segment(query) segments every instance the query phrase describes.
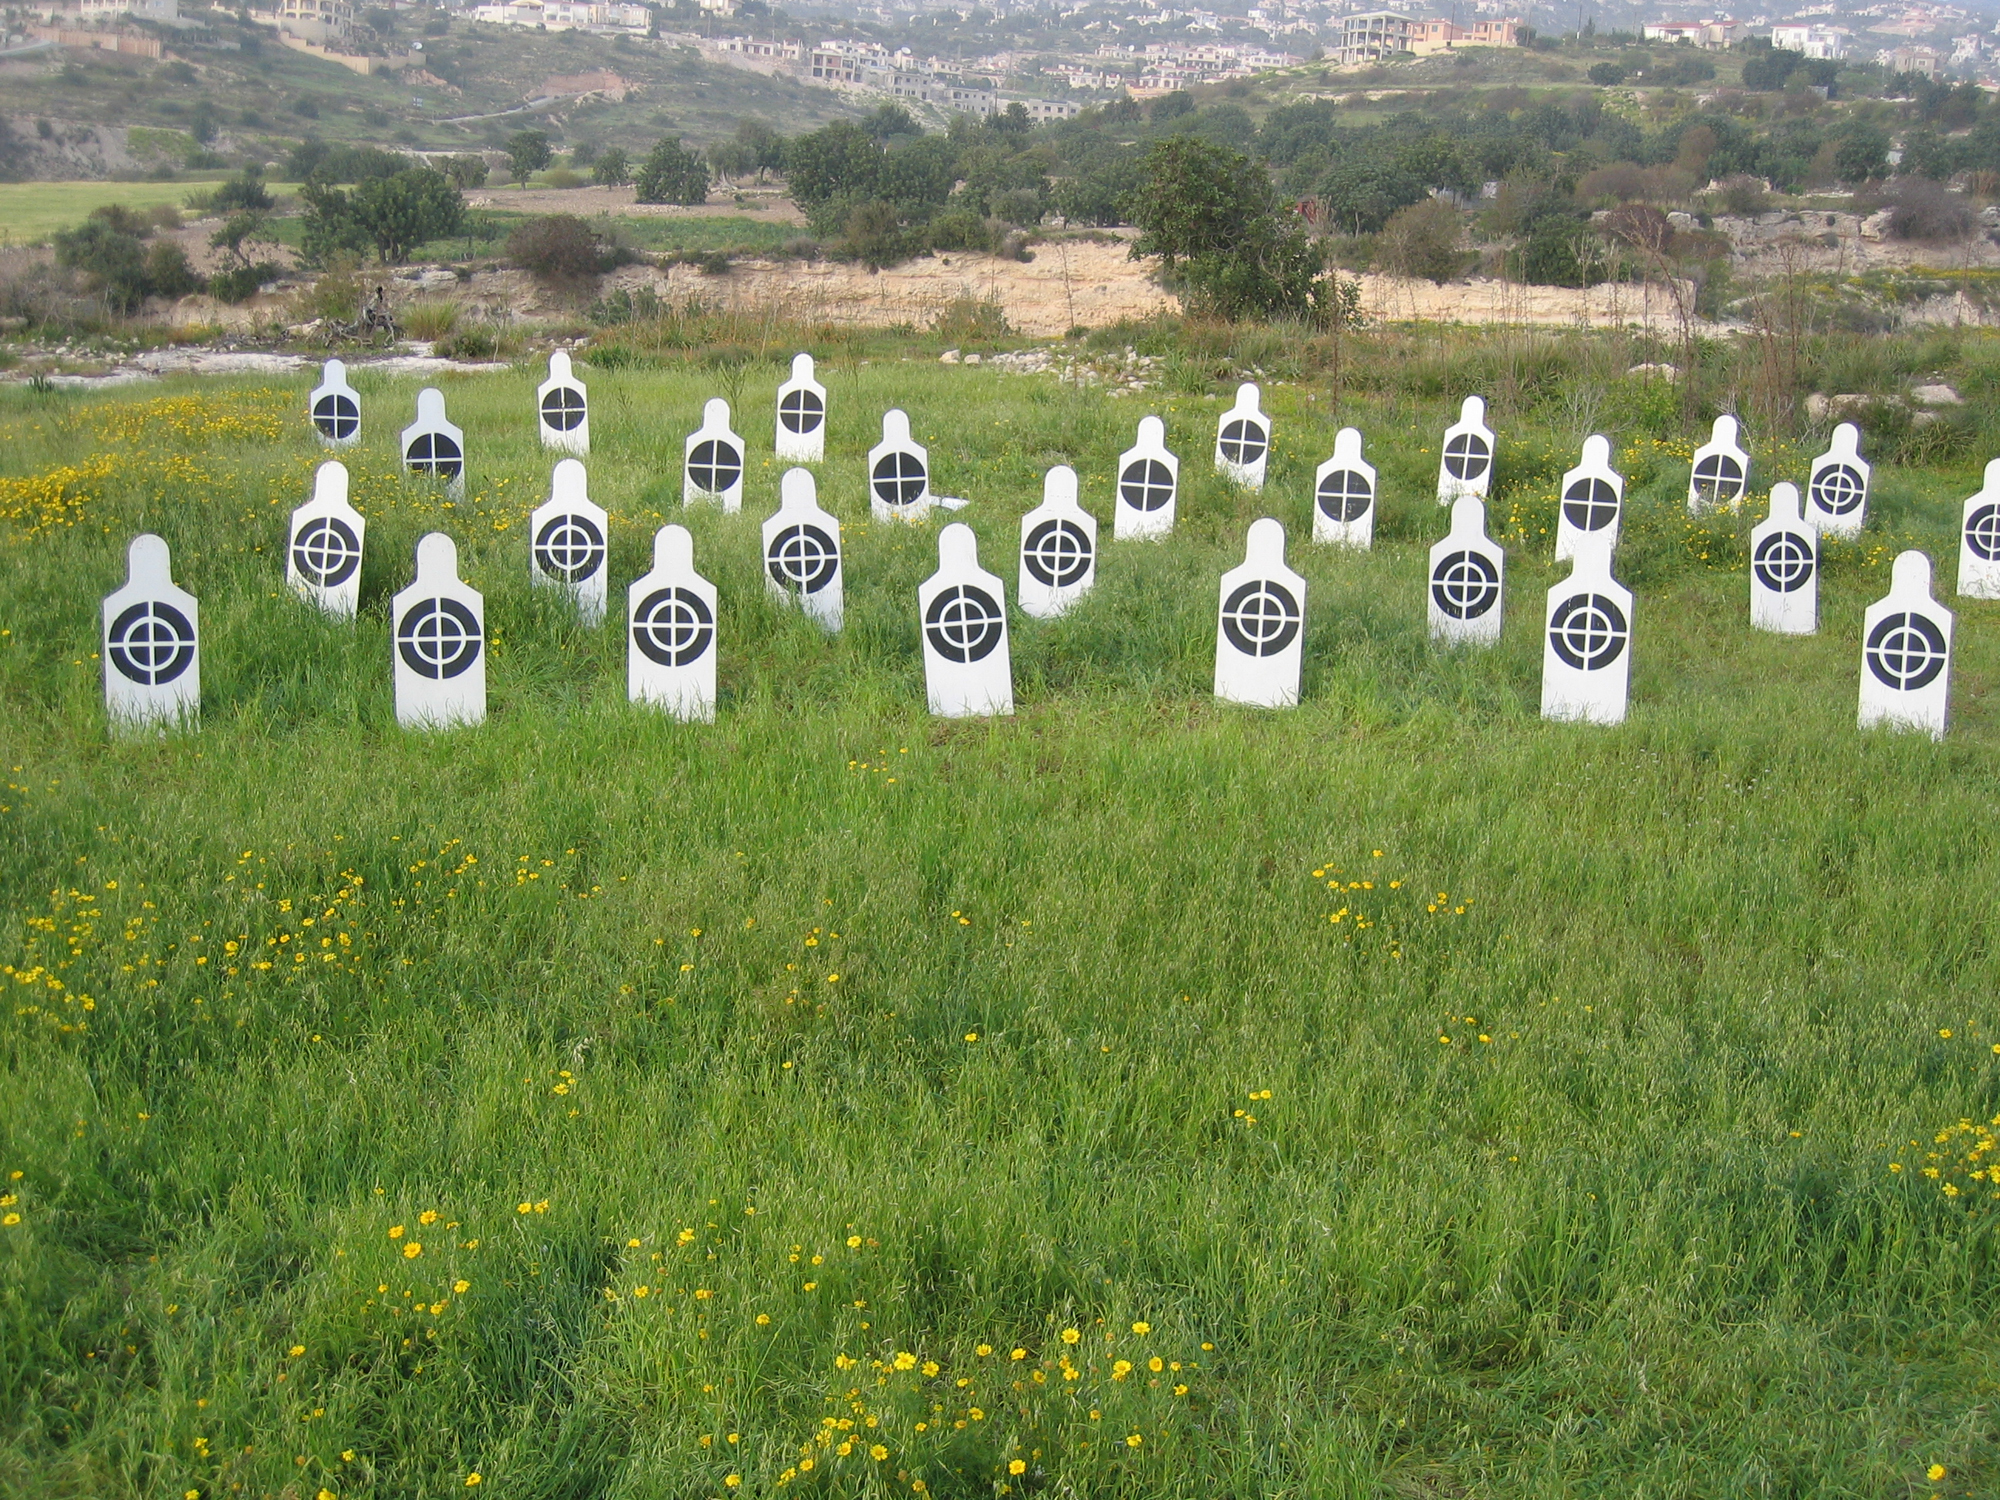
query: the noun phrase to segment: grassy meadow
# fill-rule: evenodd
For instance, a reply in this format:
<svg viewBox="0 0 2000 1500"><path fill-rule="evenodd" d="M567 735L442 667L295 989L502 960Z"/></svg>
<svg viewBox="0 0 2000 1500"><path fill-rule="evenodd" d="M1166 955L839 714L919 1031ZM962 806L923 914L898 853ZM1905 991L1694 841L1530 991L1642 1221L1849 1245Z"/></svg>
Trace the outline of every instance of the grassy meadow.
<svg viewBox="0 0 2000 1500"><path fill-rule="evenodd" d="M445 383L471 456L457 505L396 471L416 384L361 374L365 443L345 457L370 528L359 621L313 619L283 586L285 523L321 457L302 416L311 377L0 397L0 850L7 991L0 1146L0 1495L29 1497L717 1497L1980 1496L2000 1491L2000 1193L1987 1126L1999 1110L2000 606L1952 599L1958 510L1989 452L1908 468L1879 453L1866 537L1829 550L1818 637L1751 633L1743 545L1772 480L1802 480L1816 435L1763 439L1745 514L1691 524L1682 505L1692 437L1666 384L1579 378L1627 357L1580 336L1536 345L1567 382L1510 384L1504 341L1464 339L1399 385L1388 351L1353 345L1342 390L1314 375L1268 386L1277 450L1263 497L1221 485L1206 458L1233 384L1184 359L1141 395L900 356L894 340L819 349L833 413L820 499L847 522L847 629L832 639L764 594L756 533L777 502L770 398L793 349L711 371L696 352L591 368L593 496L612 512L613 617L679 501L681 444L709 394L732 394L752 455L744 514L689 513L698 567L721 587L719 720L685 726L627 705L623 640L527 587L526 518L549 482L531 417L537 367ZM1012 620L1017 716L947 724L926 717L914 593L935 564L934 532L868 522L862 463L896 403L1011 591L1018 526L1049 464L1073 463L1105 539L1097 589L1062 621ZM1632 717L1618 729L1543 724L1536 711L1557 482L1589 424L1612 434L1629 489L1618 573L1637 593ZM134 742L106 736L97 617L138 531L158 530L202 609L200 732ZM1493 528L1509 545L1506 639L1486 654L1431 647L1422 594L1440 432L1471 389L1494 393L1501 444ZM423 532L445 528L488 606L490 722L434 736L395 727L385 609ZM1949 738L1856 732L1860 617L1906 545L1929 550L1958 623ZM1259 514L1282 518L1309 586L1303 704L1263 713L1212 701L1216 582ZM1111 467L1151 409L1184 462L1180 529L1164 544L1110 543ZM1310 547L1311 473L1352 420L1383 477L1373 553Z"/></svg>

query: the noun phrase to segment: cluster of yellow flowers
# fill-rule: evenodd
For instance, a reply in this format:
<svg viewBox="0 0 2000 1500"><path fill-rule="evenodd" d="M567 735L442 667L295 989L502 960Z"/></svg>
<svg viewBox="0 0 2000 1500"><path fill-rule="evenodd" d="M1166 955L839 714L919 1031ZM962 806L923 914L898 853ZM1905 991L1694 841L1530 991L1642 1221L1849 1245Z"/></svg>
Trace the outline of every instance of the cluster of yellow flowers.
<svg viewBox="0 0 2000 1500"><path fill-rule="evenodd" d="M2000 1113L1983 1123L1967 1117L1935 1133L1917 1174L1936 1184L1941 1195L1947 1199L1967 1199L1967 1207L1980 1198L2000 1201L2000 1133ZM1889 1170L1897 1175L1905 1172L1903 1161L1891 1162ZM1912 1140L1910 1146L1920 1146L1919 1142ZM1949 1039L1949 1030L1940 1033ZM2000 1053L2000 1043L1993 1049Z"/></svg>

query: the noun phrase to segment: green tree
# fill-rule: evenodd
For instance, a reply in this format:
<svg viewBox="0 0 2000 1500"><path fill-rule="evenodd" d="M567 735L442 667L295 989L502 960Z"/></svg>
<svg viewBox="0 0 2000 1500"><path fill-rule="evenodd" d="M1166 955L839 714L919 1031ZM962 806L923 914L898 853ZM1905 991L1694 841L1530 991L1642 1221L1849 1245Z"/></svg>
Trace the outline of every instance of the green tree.
<svg viewBox="0 0 2000 1500"><path fill-rule="evenodd" d="M1177 286L1190 310L1234 321L1254 317L1329 317L1333 289L1320 254L1300 221L1280 214L1270 180L1262 166L1242 154L1190 136L1174 136L1153 145L1146 159L1146 180L1131 206L1133 222L1143 231L1131 250L1132 258L1157 257L1163 281Z"/></svg>
<svg viewBox="0 0 2000 1500"><path fill-rule="evenodd" d="M614 146L601 151L592 168L593 181L599 185L608 186L623 186L631 180L631 169L628 155L623 148Z"/></svg>
<svg viewBox="0 0 2000 1500"><path fill-rule="evenodd" d="M523 182L534 173L548 167L554 157L548 135L538 131L524 130L512 136L505 148L509 157L511 172L517 182Z"/></svg>
<svg viewBox="0 0 2000 1500"><path fill-rule="evenodd" d="M1375 232L1381 228L1395 212L1428 197L1423 184L1414 174L1398 166L1378 160L1343 162L1332 167L1319 182L1317 195L1323 223L1331 230L1352 235Z"/></svg>
<svg viewBox="0 0 2000 1500"><path fill-rule="evenodd" d="M112 311L125 315L137 310L147 293L146 253L139 236L105 218L91 217L74 230L60 231L53 238L58 265L81 273L89 290L102 294Z"/></svg>
<svg viewBox="0 0 2000 1500"><path fill-rule="evenodd" d="M858 200L874 196L882 161L882 152L871 135L850 121L838 121L815 132L793 138L786 146L784 168L794 200L809 211L837 197Z"/></svg>
<svg viewBox="0 0 2000 1500"><path fill-rule="evenodd" d="M1886 177L1890 171L1886 156L1891 142L1887 133L1874 126L1859 122L1850 122L1836 139L1833 166L1840 179L1848 184L1858 184L1873 179Z"/></svg>
<svg viewBox="0 0 2000 1500"><path fill-rule="evenodd" d="M364 181L349 193L308 179L301 192L306 204L304 245L308 256L323 260L335 251L374 249L384 264L401 263L418 244L456 234L463 220L464 200L458 188L442 173L428 167L410 168L391 177Z"/></svg>
<svg viewBox="0 0 2000 1500"><path fill-rule="evenodd" d="M669 138L658 141L636 173L637 202L653 204L669 203L692 206L705 202L711 181L709 170L695 154L685 149L678 140Z"/></svg>

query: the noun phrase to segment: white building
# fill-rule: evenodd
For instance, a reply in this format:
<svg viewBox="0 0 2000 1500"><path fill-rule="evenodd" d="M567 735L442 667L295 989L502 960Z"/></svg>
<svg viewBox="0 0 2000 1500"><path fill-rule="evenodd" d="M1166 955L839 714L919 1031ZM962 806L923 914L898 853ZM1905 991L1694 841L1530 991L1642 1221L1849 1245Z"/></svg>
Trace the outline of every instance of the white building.
<svg viewBox="0 0 2000 1500"><path fill-rule="evenodd" d="M1733 46L1737 38L1737 24L1735 19L1724 17L1691 22L1645 23L1642 27L1642 39L1650 41L1656 40L1676 43L1684 41L1696 47L1708 50L1722 50Z"/></svg>
<svg viewBox="0 0 2000 1500"><path fill-rule="evenodd" d="M499 3L479 4L470 12L473 20L493 24L546 29L550 31L573 30L643 32L651 28L652 18L650 7L625 0L597 3L593 0L503 0Z"/></svg>
<svg viewBox="0 0 2000 1500"><path fill-rule="evenodd" d="M1774 25L1771 34L1771 41L1774 48L1798 52L1809 58L1831 60L1837 60L1846 56L1847 34L1842 28L1806 24Z"/></svg>

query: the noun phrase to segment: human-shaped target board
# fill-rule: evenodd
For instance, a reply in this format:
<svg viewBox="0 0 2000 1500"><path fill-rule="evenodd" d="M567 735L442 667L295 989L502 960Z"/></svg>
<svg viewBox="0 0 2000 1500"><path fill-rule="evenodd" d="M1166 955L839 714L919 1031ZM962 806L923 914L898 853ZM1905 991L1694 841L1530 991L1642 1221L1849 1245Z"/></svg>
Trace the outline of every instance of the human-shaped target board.
<svg viewBox="0 0 2000 1500"><path fill-rule="evenodd" d="M1859 724L1864 729L1880 725L1919 730L1941 740L1947 726L1953 615L1932 597L1932 564L1925 553L1908 549L1894 560L1890 593L1866 610L1863 627L1863 658L1860 677Z"/></svg>
<svg viewBox="0 0 2000 1500"><path fill-rule="evenodd" d="M1289 707L1299 702L1306 590L1305 579L1285 564L1285 531L1280 521L1266 517L1253 522L1247 534L1245 562L1221 576L1214 695L1223 700L1263 707Z"/></svg>
<svg viewBox="0 0 2000 1500"><path fill-rule="evenodd" d="M1332 457L1320 465L1316 472L1313 541L1363 550L1372 548L1377 478L1375 469L1363 459L1362 435L1357 428L1345 427L1336 434Z"/></svg>
<svg viewBox="0 0 2000 1500"><path fill-rule="evenodd" d="M823 460L827 414L827 392L815 377L815 362L810 354L800 353L793 358L791 377L778 387L776 411L776 454L782 460L792 463L817 463Z"/></svg>
<svg viewBox="0 0 2000 1500"><path fill-rule="evenodd" d="M571 357L567 351L555 350L549 356L549 377L537 390L538 423L543 447L586 457L590 450L589 419L586 387L573 373Z"/></svg>
<svg viewBox="0 0 2000 1500"><path fill-rule="evenodd" d="M1583 535L1577 544L1569 577L1549 590L1546 609L1541 713L1543 718L1617 725L1627 716L1634 598L1611 574L1611 545L1602 532Z"/></svg>
<svg viewBox="0 0 2000 1500"><path fill-rule="evenodd" d="M1741 503L1747 490L1751 458L1738 442L1739 424L1733 415L1724 413L1714 420L1710 442L1694 450L1687 501L1690 513L1723 508L1736 509Z"/></svg>
<svg viewBox="0 0 2000 1500"><path fill-rule="evenodd" d="M406 470L443 483L453 499L462 498L464 490L465 451L462 430L447 419L444 395L435 388L427 387L419 392L416 405L416 421L401 433L401 450Z"/></svg>
<svg viewBox="0 0 2000 1500"><path fill-rule="evenodd" d="M1819 566L1817 533L1802 521L1797 487L1786 482L1772 486L1768 518L1751 530L1750 611L1752 627L1777 634L1808 635L1816 633Z"/></svg>
<svg viewBox="0 0 2000 1500"><path fill-rule="evenodd" d="M303 599L334 618L353 619L358 607L366 520L349 502L349 474L344 464L331 459L318 467L313 496L292 512L286 559L287 584Z"/></svg>
<svg viewBox="0 0 2000 1500"><path fill-rule="evenodd" d="M1842 422L1833 429L1828 450L1813 461L1806 493L1804 519L1821 533L1850 539L1861 534L1872 467L1859 454L1860 431L1854 423Z"/></svg>
<svg viewBox="0 0 2000 1500"><path fill-rule="evenodd" d="M818 506L814 475L804 468L791 468L781 476L780 509L762 524L762 538L767 588L777 599L797 602L802 612L829 632L838 632L843 625L844 587L839 520Z"/></svg>
<svg viewBox="0 0 2000 1500"><path fill-rule="evenodd" d="M482 594L459 579L456 544L447 534L432 532L422 538L416 547L414 581L394 597L391 606L395 697L398 723L407 728L435 729L482 723L486 716L486 669Z"/></svg>
<svg viewBox="0 0 2000 1500"><path fill-rule="evenodd" d="M1462 495L1453 502L1449 532L1429 553L1428 625L1431 638L1442 644L1488 646L1498 642L1502 634L1505 550L1488 538L1485 528L1485 502L1476 496Z"/></svg>
<svg viewBox="0 0 2000 1500"><path fill-rule="evenodd" d="M1010 648L1003 580L979 567L976 534L962 522L945 526L938 534L939 569L919 587L918 601L929 711L943 718L1013 714Z"/></svg>
<svg viewBox="0 0 2000 1500"><path fill-rule="evenodd" d="M1620 531L1623 479L1610 466L1611 447L1608 438L1594 433L1585 439L1579 465L1565 473L1561 481L1555 559L1559 564L1576 557L1586 538L1603 541L1609 551L1615 551Z"/></svg>
<svg viewBox="0 0 2000 1500"><path fill-rule="evenodd" d="M1114 511L1114 539L1162 538L1173 531L1177 505L1178 460L1165 446L1165 422L1151 414L1140 420L1134 447L1121 454L1118 462Z"/></svg>
<svg viewBox="0 0 2000 1500"><path fill-rule="evenodd" d="M1078 505L1078 478L1071 467L1059 464L1046 472L1043 503L1022 517L1017 601L1024 614L1043 619L1058 617L1095 584L1097 522Z"/></svg>
<svg viewBox="0 0 2000 1500"><path fill-rule="evenodd" d="M633 583L628 592L628 693L631 701L651 704L686 722L712 722L716 714L718 590L694 570L692 534L684 527L667 524L655 534L653 570Z"/></svg>
<svg viewBox="0 0 2000 1500"><path fill-rule="evenodd" d="M700 501L719 501L726 514L741 511L746 452L743 440L731 430L731 412L727 400L713 397L705 403L702 426L685 440L683 505L690 505Z"/></svg>
<svg viewBox="0 0 2000 1500"><path fill-rule="evenodd" d="M316 434L322 445L331 448L346 448L361 440L361 419L359 396L347 382L345 362L335 359L324 364L321 383L309 395L308 413Z"/></svg>
<svg viewBox="0 0 2000 1500"><path fill-rule="evenodd" d="M193 724L200 706L198 603L193 595L173 585L168 544L156 534L139 534L129 545L127 583L104 599L102 607L104 682L107 713L115 728L130 729L152 725Z"/></svg>
<svg viewBox="0 0 2000 1500"><path fill-rule="evenodd" d="M574 599L581 621L589 627L601 623L607 610L607 553L608 519L605 511L588 498L585 465L574 457L558 461L552 476L551 495L530 517L530 577L534 586L562 589Z"/></svg>
<svg viewBox="0 0 2000 1500"><path fill-rule="evenodd" d="M1260 391L1256 383L1239 384L1234 406L1219 417L1215 450L1215 467L1223 476L1248 489L1260 492L1264 485L1271 443L1271 421L1260 409Z"/></svg>
<svg viewBox="0 0 2000 1500"><path fill-rule="evenodd" d="M881 441L868 454L868 481L872 516L876 519L918 521L928 517L932 504L927 449L913 442L907 413L893 408L883 413Z"/></svg>
<svg viewBox="0 0 2000 1500"><path fill-rule="evenodd" d="M2000 598L2000 458L1988 462L1981 490L1965 502L1962 519L1957 591L1962 596L1985 599Z"/></svg>
<svg viewBox="0 0 2000 1500"><path fill-rule="evenodd" d="M1496 451L1494 434L1485 422L1485 404L1482 397L1468 395L1462 403L1458 421L1445 429L1442 442L1437 496L1440 506L1449 503L1462 495L1474 495L1484 499L1490 492Z"/></svg>

